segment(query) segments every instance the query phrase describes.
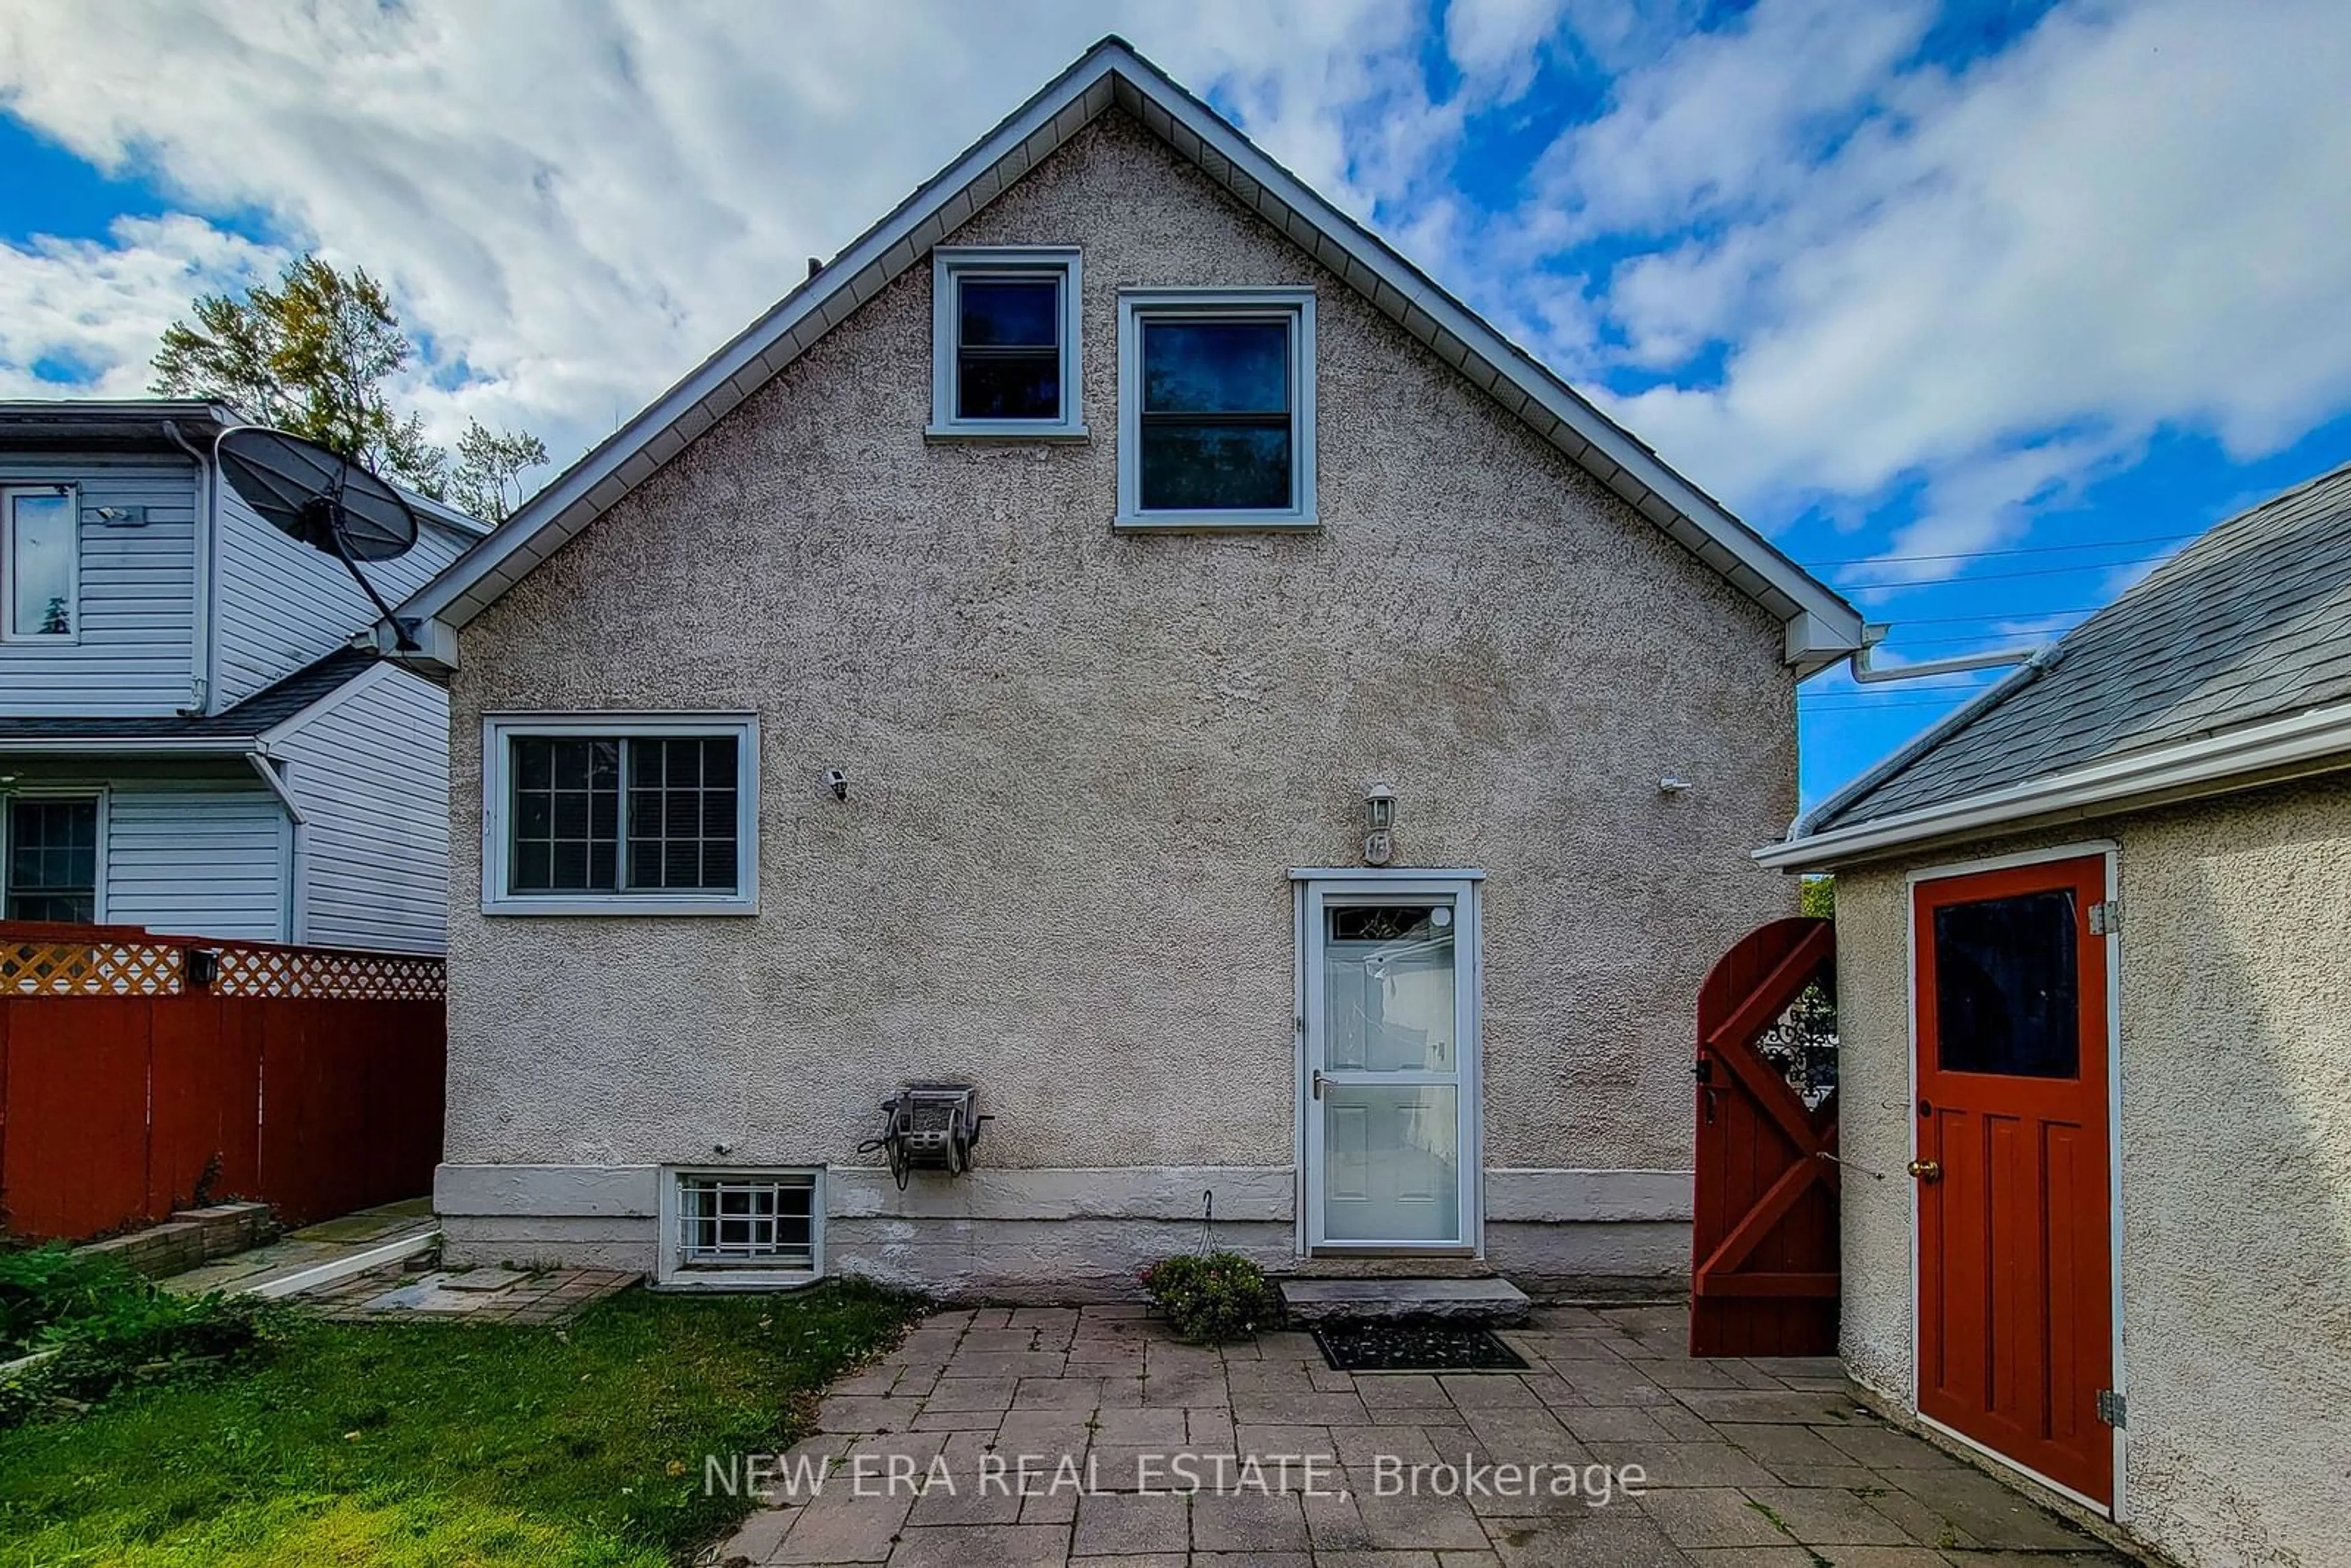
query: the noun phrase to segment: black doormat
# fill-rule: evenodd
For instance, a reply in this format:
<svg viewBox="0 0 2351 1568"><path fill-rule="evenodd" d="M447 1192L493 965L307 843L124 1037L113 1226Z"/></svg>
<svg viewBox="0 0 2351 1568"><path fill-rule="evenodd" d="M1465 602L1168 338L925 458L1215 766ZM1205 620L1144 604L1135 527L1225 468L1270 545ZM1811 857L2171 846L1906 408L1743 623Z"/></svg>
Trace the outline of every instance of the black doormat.
<svg viewBox="0 0 2351 1568"><path fill-rule="evenodd" d="M1315 1325L1311 1332L1332 1369L1349 1372L1503 1372L1526 1370L1529 1364L1489 1330L1479 1324L1437 1318L1335 1319Z"/></svg>

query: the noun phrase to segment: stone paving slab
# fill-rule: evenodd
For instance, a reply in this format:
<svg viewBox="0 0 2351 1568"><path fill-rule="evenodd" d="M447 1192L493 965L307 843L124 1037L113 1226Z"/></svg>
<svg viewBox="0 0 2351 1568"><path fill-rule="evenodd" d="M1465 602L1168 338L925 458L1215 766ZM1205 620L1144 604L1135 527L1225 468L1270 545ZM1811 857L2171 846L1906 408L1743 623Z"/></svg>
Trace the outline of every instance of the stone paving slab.
<svg viewBox="0 0 2351 1568"><path fill-rule="evenodd" d="M795 1453L830 1459L822 1487L756 1513L716 1555L728 1564L1010 1564L1024 1568L2117 1568L2133 1563L2006 1483L1886 1423L1866 1408L1829 1362L1813 1358L1689 1359L1681 1309L1540 1307L1506 1337L1531 1363L1523 1374L1333 1374L1307 1336L1282 1333L1218 1352L1177 1343L1137 1308L964 1309L934 1314L878 1364L836 1385L821 1404L820 1435Z"/></svg>
<svg viewBox="0 0 2351 1568"><path fill-rule="evenodd" d="M497 1270L511 1277L501 1281L488 1280L486 1270L410 1272L397 1263L344 1280L328 1287L293 1298L333 1320L360 1322L415 1318L544 1326L568 1321L593 1301L628 1287L641 1276L632 1272L596 1270Z"/></svg>

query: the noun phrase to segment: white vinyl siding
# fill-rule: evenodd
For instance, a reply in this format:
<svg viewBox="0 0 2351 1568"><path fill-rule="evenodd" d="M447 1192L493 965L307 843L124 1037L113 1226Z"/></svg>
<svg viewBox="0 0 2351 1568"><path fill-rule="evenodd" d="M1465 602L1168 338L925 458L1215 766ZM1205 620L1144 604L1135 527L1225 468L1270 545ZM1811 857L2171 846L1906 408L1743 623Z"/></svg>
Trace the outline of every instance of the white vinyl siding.
<svg viewBox="0 0 2351 1568"><path fill-rule="evenodd" d="M449 823L447 698L440 686L386 665L351 684L340 696L271 742L272 754L286 760L285 779L305 819L299 828L299 940L315 945L436 954L445 946L447 856Z"/></svg>
<svg viewBox="0 0 2351 1568"><path fill-rule="evenodd" d="M257 785L252 789L182 789L117 788L109 792L103 827L105 873L101 918L110 924L141 925L159 932L282 942L288 936L290 825L277 798Z"/></svg>
<svg viewBox="0 0 2351 1568"><path fill-rule="evenodd" d="M0 486L59 484L73 486L78 505L77 624L73 638L0 642L0 715L14 716L171 716L191 701L196 488L193 465L184 457L62 454L0 456ZM107 507L132 513L141 520L109 523L100 515Z"/></svg>
<svg viewBox="0 0 2351 1568"><path fill-rule="evenodd" d="M213 711L219 711L340 647L374 622L379 613L338 559L293 540L269 526L229 486L222 486L216 628L219 689L213 695ZM362 564L360 569L388 601L396 605L463 552L470 538L426 519L414 548L394 560Z"/></svg>

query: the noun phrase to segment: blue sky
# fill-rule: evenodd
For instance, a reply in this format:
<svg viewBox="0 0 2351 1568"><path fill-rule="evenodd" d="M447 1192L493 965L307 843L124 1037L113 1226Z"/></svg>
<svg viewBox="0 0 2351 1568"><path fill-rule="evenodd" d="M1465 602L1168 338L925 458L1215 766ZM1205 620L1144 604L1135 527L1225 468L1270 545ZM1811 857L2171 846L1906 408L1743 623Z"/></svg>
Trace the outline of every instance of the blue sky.
<svg viewBox="0 0 2351 1568"><path fill-rule="evenodd" d="M2351 455L2351 228L2339 215L2351 155L2351 45L2317 0L2226 8L2191 0L1758 0L1750 5L1599 0L1213 0L1185 9L1056 0L998 8L832 0L675 9L636 0L423 0L268 7L115 2L0 13L0 395L136 394L157 332L197 291L248 282L307 246L385 277L430 348L407 396L445 438L470 416L537 429L568 460L709 351L1108 28L1117 29L1594 398L1689 476L1893 627L1887 663L2039 642L2125 588L2183 536ZM1861 691L1840 673L1810 682L1802 699L1805 795L1816 799L1994 677L1949 677Z"/></svg>

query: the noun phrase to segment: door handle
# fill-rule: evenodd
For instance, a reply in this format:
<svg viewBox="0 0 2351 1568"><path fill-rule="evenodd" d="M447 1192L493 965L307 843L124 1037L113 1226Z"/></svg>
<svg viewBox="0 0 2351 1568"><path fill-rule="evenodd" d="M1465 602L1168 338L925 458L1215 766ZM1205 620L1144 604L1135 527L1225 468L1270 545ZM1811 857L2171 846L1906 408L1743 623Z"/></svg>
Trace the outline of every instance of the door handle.
<svg viewBox="0 0 2351 1568"><path fill-rule="evenodd" d="M1941 1167L1938 1161L1924 1159L1912 1159L1907 1166L1907 1174L1924 1183L1931 1183L1938 1180L1941 1175Z"/></svg>
<svg viewBox="0 0 2351 1568"><path fill-rule="evenodd" d="M1319 1101L1322 1098L1325 1082L1325 1073L1318 1068L1311 1071L1311 1090L1312 1098Z"/></svg>

